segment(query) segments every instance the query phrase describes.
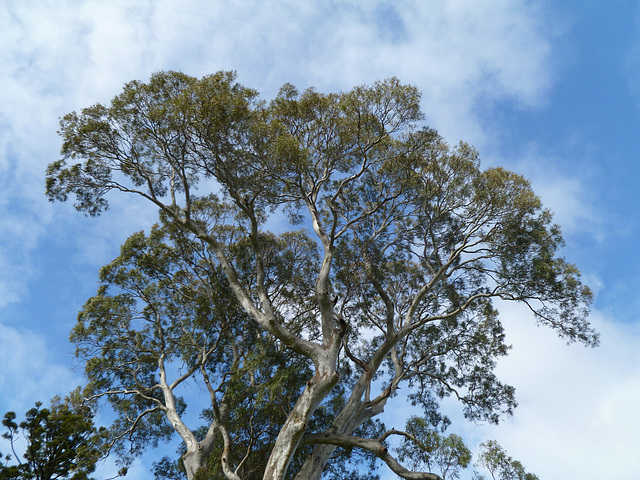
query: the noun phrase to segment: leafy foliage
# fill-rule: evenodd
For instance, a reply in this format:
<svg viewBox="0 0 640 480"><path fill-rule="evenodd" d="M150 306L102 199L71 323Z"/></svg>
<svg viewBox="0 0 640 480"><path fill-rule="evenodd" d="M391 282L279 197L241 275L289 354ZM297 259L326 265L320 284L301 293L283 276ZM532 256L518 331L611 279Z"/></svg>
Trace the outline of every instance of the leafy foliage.
<svg viewBox="0 0 640 480"><path fill-rule="evenodd" d="M494 440L490 440L481 444L481 453L478 461L478 465L487 469L490 475L492 480L539 480L538 476L532 473L527 472L520 462L507 455L506 451ZM477 473L473 480L483 480L486 478Z"/></svg>
<svg viewBox="0 0 640 480"><path fill-rule="evenodd" d="M424 419L415 416L408 419L405 429L408 436L404 437L402 445L398 449L400 460L407 463L414 470L424 470L431 473L439 473L443 480L459 478L461 468L466 468L471 462L471 452L465 445L460 437L454 433L444 437Z"/></svg>
<svg viewBox="0 0 640 480"><path fill-rule="evenodd" d="M0 479L25 479L48 480L64 479L73 480L88 480L90 475L95 469L97 463L106 453L104 430L97 430L92 423L93 415L89 407L69 402L64 403L57 398L53 400L51 408L43 408L40 402L26 412L24 420L17 424L15 412L6 412L2 424L7 430L2 436L10 441L14 457L6 454L4 464L0 465ZM15 449L21 437L27 444L24 453L18 454Z"/></svg>
<svg viewBox="0 0 640 480"><path fill-rule="evenodd" d="M101 291L86 304L72 337L86 362L94 397L106 396L120 416L113 433L131 438L134 453L176 430L186 443L183 460L189 479L205 464L203 458L215 450L223 476L237 480L261 471L264 479L317 479L355 449L377 457L403 478L438 478L437 474L409 472L389 452L383 441L396 431L378 432L366 428L405 384L411 401L437 420L436 399L452 395L460 401L469 420L496 422L515 407L514 389L494 376L495 363L509 350L494 299L527 304L539 322L556 330L565 340L595 346L599 338L586 321L592 295L580 279L579 270L559 255L564 239L525 178L501 168L481 169L478 153L466 143L451 147L433 130L420 126L419 92L394 78L339 93L300 92L286 84L272 102L259 101L257 92L238 84L233 73L221 72L199 79L175 72L159 72L146 83L133 81L107 106L99 104L65 116L61 121L62 157L47 169L47 195L61 202L74 195L77 209L94 216L106 211L109 193L133 194L159 207L161 224L147 236L141 233L128 240L119 258L103 270ZM205 433L198 437L181 420L183 405L173 390L196 375L205 386L212 406Z"/></svg>
<svg viewBox="0 0 640 480"><path fill-rule="evenodd" d="M101 271L102 284L97 295L87 302L70 337L78 346L77 355L86 360L86 372L90 382L85 392L91 398L106 397L119 417L112 427L112 436L129 440L116 444L121 454L129 457L139 454L146 446L167 438L175 431L171 423L184 412L185 404L175 393L187 380L200 382L210 393L210 406L201 414L209 425L217 426L223 420L235 447L229 461L243 466L239 472L252 471L260 467L248 465L247 457L251 452L263 450L277 433L277 425L284 420L301 389L309 370L305 361L290 355L266 334L247 321L224 280L220 268L213 263L201 245L192 243L169 225L154 227L149 237L141 232L130 237L122 248L121 255ZM284 250L296 248L295 238L287 246L279 245ZM215 435L204 428L199 438ZM280 274L274 266L272 281ZM264 454L254 456L264 462Z"/></svg>

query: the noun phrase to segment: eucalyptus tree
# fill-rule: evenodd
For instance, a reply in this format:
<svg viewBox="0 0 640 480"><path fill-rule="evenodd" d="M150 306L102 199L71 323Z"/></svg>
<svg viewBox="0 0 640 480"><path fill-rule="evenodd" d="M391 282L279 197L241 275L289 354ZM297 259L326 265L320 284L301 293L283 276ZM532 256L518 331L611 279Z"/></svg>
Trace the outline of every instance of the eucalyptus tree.
<svg viewBox="0 0 640 480"><path fill-rule="evenodd" d="M405 435L398 450L400 460L409 464L413 470L425 470L429 472L438 472L443 480L460 478L460 470L469 466L472 456L471 452L460 437L453 433L445 437L440 433L436 427L423 418L413 416L408 419L405 428Z"/></svg>
<svg viewBox="0 0 640 480"><path fill-rule="evenodd" d="M509 456L505 450L494 440L490 440L480 444L481 450L477 464L477 466L486 470L489 474L492 480L539 480L538 476L525 470L524 466L518 461ZM482 474L476 472L473 480L487 480Z"/></svg>
<svg viewBox="0 0 640 480"><path fill-rule="evenodd" d="M378 416L403 385L411 401L432 413L437 397L452 395L460 401L468 419L495 421L515 408L514 389L498 380L493 371L497 359L508 352L494 300L521 302L530 308L539 323L555 329L562 338L595 346L598 337L586 321L592 294L581 282L579 270L559 256L562 234L525 179L500 167L481 169L477 152L465 143L451 148L433 129L421 127L420 92L393 79L339 93L300 92L286 84L272 102L260 101L257 92L236 83L234 73L222 72L198 79L177 72L160 72L145 82L133 81L108 105L97 104L61 119L62 158L48 165L46 189L50 200L64 201L75 195L75 207L91 216L107 210L109 194L129 194L156 205L167 223L200 246L203 254L219 271L239 310L227 316L230 328L251 329L278 347L274 353L305 361L311 371L279 427L262 475L265 480L283 479L297 453L312 449L289 475L302 479L319 479L339 451L357 449L373 454L406 479L438 479L436 474L409 471L390 452L385 442L396 430L366 436L359 428ZM328 425L313 420L337 388L345 392ZM292 238L305 245L304 257L273 245L290 243ZM237 464L224 471L227 478L237 478ZM347 364L354 375L339 374ZM212 399L224 395L213 387Z"/></svg>

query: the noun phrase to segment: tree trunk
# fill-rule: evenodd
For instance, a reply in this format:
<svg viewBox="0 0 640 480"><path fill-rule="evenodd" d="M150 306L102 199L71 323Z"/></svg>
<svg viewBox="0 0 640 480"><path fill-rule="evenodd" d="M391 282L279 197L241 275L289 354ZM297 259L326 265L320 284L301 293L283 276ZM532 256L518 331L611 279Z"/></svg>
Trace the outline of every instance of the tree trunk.
<svg viewBox="0 0 640 480"><path fill-rule="evenodd" d="M396 334L395 338L389 338L376 351L369 363L370 373L363 372L353 389L349 398L342 410L332 422L331 433L346 434L350 435L366 421L383 412L386 400L381 401L374 407L369 407L369 411L365 412L363 397L367 388L370 384L373 373L377 371L385 357L391 350L400 337ZM318 444L304 462L294 480L320 480L327 463L338 446L327 444Z"/></svg>
<svg viewBox="0 0 640 480"><path fill-rule="evenodd" d="M185 468L188 480L193 480L196 473L199 469L205 467L206 465L208 454L200 448L194 451L189 451L182 456L182 461Z"/></svg>
<svg viewBox="0 0 640 480"><path fill-rule="evenodd" d="M307 428L309 419L326 396L339 379L339 375L335 370L335 368L324 369L324 373L317 372L312 379L308 381L304 391L296 403L279 433L265 470L263 480L283 480L292 458Z"/></svg>
<svg viewBox="0 0 640 480"><path fill-rule="evenodd" d="M306 459L297 474L294 480L320 480L327 463L336 449L337 445L325 444L320 444L315 447L310 455ZM354 429L343 428L337 428L342 433L351 434Z"/></svg>

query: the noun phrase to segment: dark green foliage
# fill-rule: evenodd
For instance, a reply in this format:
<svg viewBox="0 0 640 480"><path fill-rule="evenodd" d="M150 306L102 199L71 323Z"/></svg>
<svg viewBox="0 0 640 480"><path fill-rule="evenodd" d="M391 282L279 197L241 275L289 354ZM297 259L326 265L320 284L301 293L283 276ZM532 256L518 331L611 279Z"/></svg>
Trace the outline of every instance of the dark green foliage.
<svg viewBox="0 0 640 480"><path fill-rule="evenodd" d="M175 432L165 417L169 399L163 392L163 376L176 369L178 380L166 380L173 392L186 379L217 384L214 395L219 406L218 413L231 432L237 458L231 456L234 463L240 462L245 454L260 450L262 455L253 455L259 462L241 469L248 472L259 469L281 423L302 389L310 371L307 362L290 354L252 323L246 321L223 276L202 245L193 243L168 225L154 227L149 237L141 232L130 237L122 248L121 255L101 271L102 285L97 296L87 302L70 337L78 346L77 355L86 360L86 372L90 382L86 390L88 396L107 398L119 417L112 427L112 435L127 440L116 444L121 455L138 455L147 444L155 445ZM294 272L279 272L276 264L268 273L271 283L280 282L284 297L294 295L295 285L278 277L295 278ZM277 246L283 251L297 248L297 240L293 234L287 243ZM207 408L201 415L208 425L215 421L213 409ZM177 413L182 414L185 406L176 395ZM253 281L248 273L244 279L249 285ZM239 248L236 257L243 253Z"/></svg>
<svg viewBox="0 0 640 480"><path fill-rule="evenodd" d="M106 453L107 447L104 429L99 431L93 425L93 414L89 408L70 401L63 403L58 399L54 399L50 408L42 408L42 403L38 402L35 407L26 412L25 419L17 424L15 412L7 412L2 422L7 431L2 436L11 442L13 457L7 454L4 464L0 465L0 479L71 480L88 480L91 473L95 470L96 464ZM25 452L18 454L15 449L20 439L27 442Z"/></svg>

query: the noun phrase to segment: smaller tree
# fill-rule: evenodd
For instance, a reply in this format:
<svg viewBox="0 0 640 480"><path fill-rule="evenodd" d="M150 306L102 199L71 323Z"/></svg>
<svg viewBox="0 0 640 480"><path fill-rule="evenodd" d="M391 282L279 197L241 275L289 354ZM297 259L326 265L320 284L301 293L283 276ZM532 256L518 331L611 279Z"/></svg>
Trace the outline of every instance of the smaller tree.
<svg viewBox="0 0 640 480"><path fill-rule="evenodd" d="M103 440L104 429L97 430L93 423L93 413L88 406L76 404L71 398L64 401L57 397L52 400L51 408L41 408L43 403L37 402L34 407L26 412L24 422L16 423L16 414L11 411L5 414L2 424L7 430L2 436L10 441L13 454L4 456L3 463L0 467L0 479L73 480L88 480L90 475L95 469L97 463L106 453L106 446ZM21 438L27 443L24 453L19 455L16 450Z"/></svg>
<svg viewBox="0 0 640 480"><path fill-rule="evenodd" d="M406 422L405 433L401 446L397 449L400 461L405 462L415 471L425 471L439 474L443 480L459 478L461 468L465 468L470 464L472 455L470 450L466 446L458 435L452 434L446 437L442 435L424 418L413 416Z"/></svg>
<svg viewBox="0 0 640 480"><path fill-rule="evenodd" d="M506 451L494 440L490 440L480 444L481 452L476 466L483 467L489 472L492 480L539 480L538 476L532 473L527 472L522 464L508 455ZM486 480L486 477L476 472L473 480Z"/></svg>

